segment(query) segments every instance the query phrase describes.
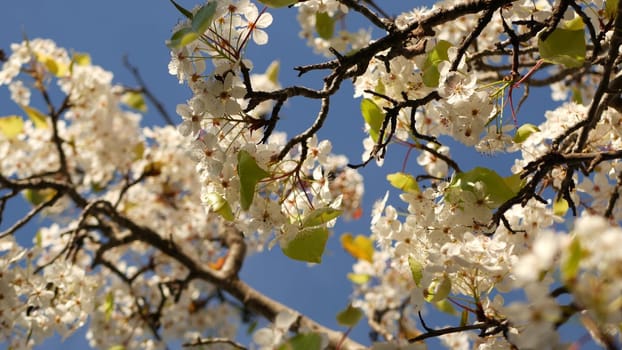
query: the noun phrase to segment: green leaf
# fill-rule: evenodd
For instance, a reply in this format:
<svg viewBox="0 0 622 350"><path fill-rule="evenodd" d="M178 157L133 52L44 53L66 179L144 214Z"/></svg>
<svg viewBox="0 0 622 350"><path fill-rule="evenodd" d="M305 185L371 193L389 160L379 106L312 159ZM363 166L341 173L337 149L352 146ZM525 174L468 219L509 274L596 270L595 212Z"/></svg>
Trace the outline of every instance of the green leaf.
<svg viewBox="0 0 622 350"><path fill-rule="evenodd" d="M27 189L22 192L26 200L30 203L35 206L50 200L57 194L56 190L47 188L49 189L42 189L38 190L34 189Z"/></svg>
<svg viewBox="0 0 622 350"><path fill-rule="evenodd" d="M352 273L348 273L347 276L348 279L352 282L356 284L363 284L368 282L371 278L371 276L367 274L360 274Z"/></svg>
<svg viewBox="0 0 622 350"><path fill-rule="evenodd" d="M37 230L35 237L35 243L36 247L41 248L42 248L42 234L41 230Z"/></svg>
<svg viewBox="0 0 622 350"><path fill-rule="evenodd" d="M420 191L418 184L416 180L412 175L401 172L391 174L387 175L387 179L392 186L397 188L405 192L416 193Z"/></svg>
<svg viewBox="0 0 622 350"><path fill-rule="evenodd" d="M209 210L214 212L220 215L224 219L228 221L234 221L234 216L232 210L228 202L220 195L216 193L209 193L205 196L205 200Z"/></svg>
<svg viewBox="0 0 622 350"><path fill-rule="evenodd" d="M426 300L431 303L436 303L443 300L448 297L451 290L452 283L450 279L445 275L440 281L436 280L431 283L427 291L427 295L425 297Z"/></svg>
<svg viewBox="0 0 622 350"><path fill-rule="evenodd" d="M4 135L8 140L14 139L23 132L23 127L24 123L22 117L15 115L0 117L0 134Z"/></svg>
<svg viewBox="0 0 622 350"><path fill-rule="evenodd" d="M606 0L605 5L605 17L610 21L614 20L617 15L617 11L619 0Z"/></svg>
<svg viewBox="0 0 622 350"><path fill-rule="evenodd" d="M340 237L340 241L344 249L349 253L356 259L365 260L369 262L373 262L373 258L374 248L372 239L363 235L358 235L355 237L349 233L345 233Z"/></svg>
<svg viewBox="0 0 622 350"><path fill-rule="evenodd" d="M577 104L582 105L583 103L583 98L581 90L577 86L573 86L571 90L572 94L571 99L571 101L576 103Z"/></svg>
<svg viewBox="0 0 622 350"><path fill-rule="evenodd" d="M243 210L248 210L252 203L254 196L257 183L261 180L269 176L270 174L259 166L253 157L245 150L241 150L238 154L238 163L237 167L240 184L240 202Z"/></svg>
<svg viewBox="0 0 622 350"><path fill-rule="evenodd" d="M268 80L275 84L278 84L278 77L280 66L280 64L278 60L276 60L271 62L271 63L266 70L265 75L267 76Z"/></svg>
<svg viewBox="0 0 622 350"><path fill-rule="evenodd" d="M72 58L72 62L73 62L79 66L87 66L91 64L91 58L89 54L87 53L81 53L77 52L73 54Z"/></svg>
<svg viewBox="0 0 622 350"><path fill-rule="evenodd" d="M463 327L467 325L468 323L469 314L469 310L464 309L461 313L460 326L461 327Z"/></svg>
<svg viewBox="0 0 622 350"><path fill-rule="evenodd" d="M568 24L567 26L573 29L557 28L544 40L538 39L538 48L541 56L545 61L563 65L569 68L581 67L585 60L586 50L586 46L584 29L574 29L578 26L575 24Z"/></svg>
<svg viewBox="0 0 622 350"><path fill-rule="evenodd" d="M258 321L256 320L252 322L251 322L248 327L246 331L247 336L248 335L252 335L257 327L258 325Z"/></svg>
<svg viewBox="0 0 622 350"><path fill-rule="evenodd" d="M346 327L353 327L360 321L363 316L363 313L361 309L357 307L353 307L350 303L346 309L342 310L337 314L336 319L339 324Z"/></svg>
<svg viewBox="0 0 622 350"><path fill-rule="evenodd" d="M123 94L121 98L121 102L132 108L144 113L147 112L147 106L142 93L133 91L130 91Z"/></svg>
<svg viewBox="0 0 622 350"><path fill-rule="evenodd" d="M526 182L521 176L520 174L514 174L512 175L504 178L504 180L506 184L511 190L514 195L518 193L522 188Z"/></svg>
<svg viewBox="0 0 622 350"><path fill-rule="evenodd" d="M528 137L534 133L541 131L538 127L532 124L526 123L519 127L516 131L513 141L518 144L523 143Z"/></svg>
<svg viewBox="0 0 622 350"><path fill-rule="evenodd" d="M562 280L568 284L572 284L572 282L575 278L579 270L580 262L583 255L581 246L579 241L575 236L567 249L567 254L564 259L561 268L561 274Z"/></svg>
<svg viewBox="0 0 622 350"><path fill-rule="evenodd" d="M107 323L110 319L112 315L112 313L114 309L114 295L111 290L105 295L104 308L105 320Z"/></svg>
<svg viewBox="0 0 622 350"><path fill-rule="evenodd" d="M145 151L145 143L141 141L134 145L134 146L132 149L133 157L134 155L133 160L138 160L143 158Z"/></svg>
<svg viewBox="0 0 622 350"><path fill-rule="evenodd" d="M324 12L318 12L315 17L316 21L315 26L316 31L321 38L327 40L332 38L334 34L334 29L335 21L328 13Z"/></svg>
<svg viewBox="0 0 622 350"><path fill-rule="evenodd" d="M172 49L175 49L183 47L189 44L198 38L200 35L195 32L192 28L188 27L183 27L173 33L171 39L167 42L167 46Z"/></svg>
<svg viewBox="0 0 622 350"><path fill-rule="evenodd" d="M215 15L217 7L217 1L213 0L200 8L197 13L193 16L192 20L192 30L199 35L203 34L207 30L211 24Z"/></svg>
<svg viewBox="0 0 622 350"><path fill-rule="evenodd" d="M422 77L424 85L431 87L438 87L439 83L440 75L438 68L438 66L441 62L449 60L448 49L452 46L449 42L444 40L440 40L437 44L427 55L422 69L423 73Z"/></svg>
<svg viewBox="0 0 622 350"><path fill-rule="evenodd" d="M336 218L341 215L343 211L336 209L328 207L324 207L322 208L316 209L309 213L302 223L302 227L304 228L322 225Z"/></svg>
<svg viewBox="0 0 622 350"><path fill-rule="evenodd" d="M569 208L568 202L564 199L562 198L558 198L553 204L553 211L554 215L560 216L564 216L568 210Z"/></svg>
<svg viewBox="0 0 622 350"><path fill-rule="evenodd" d="M328 239L329 233L328 229L323 227L318 227L314 228L307 228L300 231L293 239L286 243L281 242L281 247L284 254L292 259L302 261L316 263L320 263Z"/></svg>
<svg viewBox="0 0 622 350"><path fill-rule="evenodd" d="M408 261L409 266L411 271L411 275L416 286L420 287L420 283L423 277L423 265L418 261L411 256L409 256Z"/></svg>
<svg viewBox="0 0 622 350"><path fill-rule="evenodd" d="M378 80L378 81L374 90L375 92L379 94L384 95L386 90L385 86L381 80Z"/></svg>
<svg viewBox="0 0 622 350"><path fill-rule="evenodd" d="M48 116L43 113L35 108L24 105L20 105L20 106L31 120L36 128L47 128L48 126L47 120Z"/></svg>
<svg viewBox="0 0 622 350"><path fill-rule="evenodd" d="M278 350L322 350L322 338L319 334L313 333L301 333L293 337L283 344L278 347Z"/></svg>
<svg viewBox="0 0 622 350"><path fill-rule="evenodd" d="M435 303L434 304L437 309L442 312L452 315L456 315L457 313L451 302L445 298L445 299L439 301Z"/></svg>
<svg viewBox="0 0 622 350"><path fill-rule="evenodd" d="M482 190L474 185L480 181L484 186L485 194L495 208L505 202L517 194L516 186L512 177L507 178L511 185L502 177L493 170L482 167L477 167L469 171L456 174L449 185L450 190L458 189L462 191L468 191L476 193ZM447 198L449 201L456 202L460 200L458 190L458 196L454 196L453 191L448 191Z"/></svg>
<svg viewBox="0 0 622 350"><path fill-rule="evenodd" d="M287 6L294 4L298 2L298 0L257 0L261 3L269 7L277 8Z"/></svg>
<svg viewBox="0 0 622 350"><path fill-rule="evenodd" d="M35 52L35 56L37 61L43 64L49 72L57 77L64 77L69 71L69 65L63 63L57 60L54 56L38 51L39 52Z"/></svg>
<svg viewBox="0 0 622 350"><path fill-rule="evenodd" d="M369 126L370 130L369 131L370 135L374 141L378 141L379 134L384 118L385 114L381 108L377 106L375 102L370 99L363 99L361 102L361 112L365 121Z"/></svg>
<svg viewBox="0 0 622 350"><path fill-rule="evenodd" d="M173 0L170 0L170 1L175 7L178 11L186 17L191 20L193 17L193 16L192 12L186 9L177 3Z"/></svg>

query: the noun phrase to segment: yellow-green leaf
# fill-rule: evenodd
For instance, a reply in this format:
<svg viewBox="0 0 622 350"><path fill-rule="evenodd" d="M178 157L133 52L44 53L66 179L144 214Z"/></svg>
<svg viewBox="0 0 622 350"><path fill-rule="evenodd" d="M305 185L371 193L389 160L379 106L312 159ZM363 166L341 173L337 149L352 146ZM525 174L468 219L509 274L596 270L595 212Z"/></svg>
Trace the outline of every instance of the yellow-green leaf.
<svg viewBox="0 0 622 350"><path fill-rule="evenodd" d="M573 86L571 90L572 94L571 99L571 101L576 103L577 104L582 105L583 103L583 98L581 90L577 86Z"/></svg>
<svg viewBox="0 0 622 350"><path fill-rule="evenodd" d="M23 120L20 116L14 115L9 116L0 117L0 134L4 135L8 139L14 139L23 132L23 128L24 124Z"/></svg>
<svg viewBox="0 0 622 350"><path fill-rule="evenodd" d="M56 60L53 56L45 54L40 52L36 52L35 55L37 61L43 64L50 73L58 77L62 77L66 76L69 71L69 66Z"/></svg>
<svg viewBox="0 0 622 350"><path fill-rule="evenodd" d="M360 260L364 260L370 262L374 261L372 260L374 251L373 245L373 241L369 238L363 235L358 235L354 238L351 233L346 233L341 236L340 240L343 248L355 258Z"/></svg>
<svg viewBox="0 0 622 350"><path fill-rule="evenodd" d="M315 17L316 21L315 26L316 31L321 38L327 40L332 38L334 33L334 29L335 21L328 13L324 12L318 12Z"/></svg>
<svg viewBox="0 0 622 350"><path fill-rule="evenodd" d="M214 212L218 214L226 220L230 221L234 220L234 216L231 208L228 202L220 195L216 193L208 193L205 197L205 201L210 211Z"/></svg>
<svg viewBox="0 0 622 350"><path fill-rule="evenodd" d="M322 225L336 218L341 215L343 211L336 209L328 207L322 207L324 208L319 208L312 211L306 216L302 223L302 227L306 228L316 226Z"/></svg>
<svg viewBox="0 0 622 350"><path fill-rule="evenodd" d="M271 63L266 70L265 75L267 76L268 80L275 84L278 84L278 78L280 67L280 61L276 60L271 62Z"/></svg>
<svg viewBox="0 0 622 350"><path fill-rule="evenodd" d="M56 190L52 189L43 189L39 190L31 189L27 189L23 191L24 198L30 203L35 206L48 201L52 199L56 194Z"/></svg>
<svg viewBox="0 0 622 350"><path fill-rule="evenodd" d="M385 86L381 80L378 80L378 81L374 90L376 93L384 95L386 90Z"/></svg>
<svg viewBox="0 0 622 350"><path fill-rule="evenodd" d="M538 127L532 124L526 123L519 127L516 131L513 141L518 144L523 143L528 137L534 133L541 131Z"/></svg>
<svg viewBox="0 0 622 350"><path fill-rule="evenodd" d="M261 3L269 7L273 7L275 8L287 6L294 4L298 2L298 0L257 0Z"/></svg>
<svg viewBox="0 0 622 350"><path fill-rule="evenodd" d="M191 19L193 18L193 14L188 10L183 7L173 0L170 0L171 2L179 12L189 19Z"/></svg>
<svg viewBox="0 0 622 350"><path fill-rule="evenodd" d="M464 309L461 313L460 326L463 327L467 325L468 323L469 314L469 310Z"/></svg>
<svg viewBox="0 0 622 350"><path fill-rule="evenodd" d="M556 64L560 64L570 68L581 67L585 61L586 49L586 45L584 29L573 29L557 28L544 40L538 39L538 47L541 57L546 61ZM575 28L577 24L571 24L570 27Z"/></svg>
<svg viewBox="0 0 622 350"><path fill-rule="evenodd" d="M80 66L86 66L91 64L91 58L89 54L87 53L74 53L72 59L72 61L76 64Z"/></svg>
<svg viewBox="0 0 622 350"><path fill-rule="evenodd" d="M437 309L442 312L452 315L456 315L456 311L450 301L445 298L445 299L439 301L435 303L434 304Z"/></svg>
<svg viewBox="0 0 622 350"><path fill-rule="evenodd" d="M416 180L412 175L401 172L391 174L387 175L387 179L392 186L397 188L405 192L416 193L420 191L418 184Z"/></svg>
<svg viewBox="0 0 622 350"><path fill-rule="evenodd" d="M278 350L322 350L322 338L319 334L313 333L302 333L295 336L288 340L283 344L278 347Z"/></svg>
<svg viewBox="0 0 622 350"><path fill-rule="evenodd" d="M349 327L353 327L360 321L363 316L363 313L361 309L357 307L354 307L350 304L348 307L341 311L337 314L336 319L339 324L343 326Z"/></svg>
<svg viewBox="0 0 622 350"><path fill-rule="evenodd" d="M112 315L112 313L114 309L114 295L112 291L110 291L105 295L104 307L105 321L109 321Z"/></svg>
<svg viewBox="0 0 622 350"><path fill-rule="evenodd" d="M561 23L561 28L569 30L582 30L585 28L585 24L580 16L577 16L571 20L563 20Z"/></svg>
<svg viewBox="0 0 622 350"><path fill-rule="evenodd" d="M383 123L385 114L381 108L377 106L373 100L369 99L363 99L361 102L361 110L363 117L365 121L369 126L369 131L370 135L374 141L377 141L379 136L379 132Z"/></svg>
<svg viewBox="0 0 622 350"><path fill-rule="evenodd" d="M126 350L126 347L123 345L116 345L109 347L108 350Z"/></svg>
<svg viewBox="0 0 622 350"><path fill-rule="evenodd" d="M438 66L441 62L449 60L448 53L448 49L452 46L449 42L444 40L440 40L437 44L427 55L422 69L423 73L422 79L424 84L429 87L437 87L439 84L440 73L438 69Z"/></svg>
<svg viewBox="0 0 622 350"><path fill-rule="evenodd" d="M42 234L41 230L39 230L36 232L35 239L35 243L36 247L41 248L42 246Z"/></svg>
<svg viewBox="0 0 622 350"><path fill-rule="evenodd" d="M161 173L164 163L161 161L153 161L146 164L143 168L143 174L147 176L159 176Z"/></svg>
<svg viewBox="0 0 622 350"><path fill-rule="evenodd" d="M514 174L504 178L504 181L513 194L517 194L523 187L526 182L525 179L521 178L520 174Z"/></svg>
<svg viewBox="0 0 622 350"><path fill-rule="evenodd" d="M193 28L187 27L183 27L173 33L172 37L167 41L167 46L172 49L177 49L186 46L201 36L192 29Z"/></svg>
<svg viewBox="0 0 622 350"><path fill-rule="evenodd" d="M553 211L554 215L560 216L564 216L568 210L569 208L568 202L564 199L562 198L558 198L553 204Z"/></svg>
<svg viewBox="0 0 622 350"><path fill-rule="evenodd" d="M371 278L371 276L367 274L348 273L347 276L348 279L352 282L356 284L363 284L368 282Z"/></svg>
<svg viewBox="0 0 622 350"><path fill-rule="evenodd" d="M580 242L575 236L567 249L567 252L561 266L561 272L562 280L568 284L572 282L575 278L579 270L580 262L583 254Z"/></svg>
<svg viewBox="0 0 622 350"><path fill-rule="evenodd" d="M132 148L132 152L134 156L134 160L137 160L142 159L143 156L145 151L145 145L143 141L139 142Z"/></svg>
<svg viewBox="0 0 622 350"><path fill-rule="evenodd" d="M206 5L202 6L192 18L191 22L193 31L201 36L204 32L208 29L212 22L216 12L217 6L217 1L211 0Z"/></svg>
<svg viewBox="0 0 622 350"><path fill-rule="evenodd" d="M318 227L314 228L306 228L297 233L295 237L288 242L281 242L281 248L285 255L295 260L316 263L320 263L329 234L328 229L323 227Z"/></svg>
<svg viewBox="0 0 622 350"><path fill-rule="evenodd" d="M411 269L411 275L416 286L420 287L420 283L423 277L423 266L421 263L411 256L409 256L408 260L410 271Z"/></svg>
<svg viewBox="0 0 622 350"><path fill-rule="evenodd" d="M483 184L483 190L493 206L497 207L514 196L518 191L508 185L505 179L499 175L493 170L482 167L477 167L469 171L456 174L449 185L449 191L446 198L450 201L455 202L460 201L459 194L457 197L453 194L461 191L451 192L455 190L469 191L480 195L481 188L474 185L479 182ZM509 176L508 181L514 181Z"/></svg>
<svg viewBox="0 0 622 350"><path fill-rule="evenodd" d="M128 106L139 111L143 112L143 113L147 111L147 106L142 93L133 91L125 92L121 97L121 101Z"/></svg>
<svg viewBox="0 0 622 350"><path fill-rule="evenodd" d="M428 289L427 294L425 297L426 300L431 303L436 303L443 300L448 296L451 291L452 281L445 275L440 281L436 280L431 283Z"/></svg>
<svg viewBox="0 0 622 350"><path fill-rule="evenodd" d="M605 16L608 20L613 21L617 15L617 12L619 0L606 0L605 5Z"/></svg>
<svg viewBox="0 0 622 350"><path fill-rule="evenodd" d="M259 166L254 158L245 150L241 150L238 154L238 162L237 169L240 182L240 203L243 210L248 210L252 203L254 196L257 183L261 180L269 176L270 174Z"/></svg>
<svg viewBox="0 0 622 350"><path fill-rule="evenodd" d="M47 122L48 116L43 113L35 108L24 105L20 105L20 106L33 123L36 128L45 128L49 127Z"/></svg>

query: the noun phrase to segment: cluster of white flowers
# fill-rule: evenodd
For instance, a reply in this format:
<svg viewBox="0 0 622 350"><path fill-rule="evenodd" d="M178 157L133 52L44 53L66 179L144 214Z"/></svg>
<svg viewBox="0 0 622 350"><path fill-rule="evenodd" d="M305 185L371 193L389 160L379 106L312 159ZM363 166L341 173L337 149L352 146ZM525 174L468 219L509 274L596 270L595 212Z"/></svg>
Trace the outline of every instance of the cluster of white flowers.
<svg viewBox="0 0 622 350"><path fill-rule="evenodd" d="M113 203L123 215L137 224L150 228L175 244L185 254L201 264L218 268L218 260L223 254L221 239L225 231L223 219L216 215L207 215L201 202L199 178L195 174L195 162L186 155L189 144L174 127L139 128L140 115L121 107L123 88L111 85L112 74L92 65L83 57L70 56L50 40L34 39L12 46L13 51L2 69L3 83L13 86L13 98L30 118L20 120L15 129L0 131L0 173L8 178L38 177L53 180L62 165L54 138L55 127L62 142L66 170L77 191L86 198ZM107 250L102 258L114 264L118 272L135 277L130 286L111 270L106 268L90 269L97 250L106 241L124 239L129 233L126 228L110 226L110 231L91 231L78 243L74 241L85 225L97 226L103 222L66 215L74 210L69 199L63 198L46 211L58 222L38 230L31 249L22 248L9 236L2 238L2 314L2 332L0 342L7 342L16 348L29 348L55 333L67 336L85 324L90 315L89 338L92 347L109 348L123 344L128 348L164 348L166 343L158 341L146 316L162 301L175 299L175 280L186 273L174 260L144 243L135 242ZM229 304L207 303L217 291L210 285L196 280L187 286L176 302L166 302L160 312L161 338L191 340L214 333L232 337L236 334L238 312ZM54 88L49 82L57 81L61 92L67 96L65 106L51 126L49 116L27 105L29 77L45 84L42 88L47 93ZM34 205L55 196L55 190L31 190L24 195ZM151 274L140 273L136 262L147 263ZM81 248L67 261L67 249L73 250L76 243ZM37 268L44 266L41 273L35 273Z"/></svg>
<svg viewBox="0 0 622 350"><path fill-rule="evenodd" d="M12 237L5 237L0 240L0 266L3 270L0 274L0 322L1 326L0 341L5 342L12 348L29 348L55 333L66 337L85 324L95 305L95 300L92 296L96 291L100 283L99 276L86 275L85 270L68 262L60 262L46 267L41 274L35 272L34 258L40 253L40 248L26 249L19 246Z"/></svg>
<svg viewBox="0 0 622 350"><path fill-rule="evenodd" d="M218 300L219 289L203 280L182 280L188 272L179 261L136 237L129 227L97 211L106 205L132 224L152 231L196 264L218 271L226 254L225 236L231 227L243 233L248 254L278 244L294 259L318 262L322 252L307 253L307 246L288 249L311 236L327 234L337 218L359 218L364 185L360 174L347 166L347 158L332 154L332 145L309 130L291 139L274 127L285 93L278 80L278 61L259 75L246 55L247 44L266 45L273 15L248 0L214 0L185 13L189 20L178 24L169 43L172 51L169 72L191 88L192 96L176 108L180 118L178 127L140 128L140 115L123 106L126 89L112 84L112 74L92 64L86 55L70 54L49 40L35 39L14 45L0 72L0 85L7 85L12 99L29 118L3 117L0 132L0 173L4 179L64 181L75 189L71 199L52 190L30 189L23 194L34 205L50 202L46 212L58 221L37 231L32 248L21 247L11 235L0 235L0 340L16 348L30 348L55 332L67 336L90 320L88 336L91 346L161 349L169 339L194 340L215 335L234 339L241 316L234 306ZM598 82L592 77L583 78L584 88L562 105L544 114L545 121L511 135L517 125L511 92L521 87L514 74L504 77L490 69L479 73L477 65L510 62L497 44L509 25L520 36L551 17L555 10L551 1L522 0L496 10L484 28L479 15L469 14L433 28L435 39L421 42L414 36L403 42L402 52L420 52L412 57L387 50L371 59L364 73L353 80L354 97L363 97L367 136L363 161L377 154L383 141L421 150L416 160L431 184L425 187L405 172L393 174L389 181L400 190L401 205L388 202L388 195L374 206L369 236L349 249L358 258L349 277L355 284L352 305L364 311L374 331L395 344L375 344L374 349L423 348L422 344L405 344L425 328L414 316L430 305L447 312L463 311L463 324L481 324L492 336L478 338L465 333L444 335L440 341L449 348L539 348L563 345L556 332L571 308L607 337L620 337L622 280L622 247L621 206L616 204L622 166L614 155L605 161L595 154L621 148L621 113L608 107L582 144L578 122L585 121L591 110L580 102L592 98ZM372 43L371 30L334 30L349 13L349 7L337 0L310 0L296 3L302 36L316 52L328 56L352 54ZM438 142L443 137L484 153L511 152L518 154L509 177L479 166L465 172L450 161L450 147ZM537 179L543 190L496 215L498 209L534 179L533 172L519 176L545 156L580 151L593 167L580 174L561 161ZM257 330L252 339L263 350L282 345L298 315L285 310L277 315L274 325ZM441 1L431 9L415 9L395 17L396 30L452 7L455 1ZM30 106L32 94L51 91L53 81L65 99L57 108L49 102L45 113ZM384 115L402 101L422 100L428 103L398 110L393 130L378 138ZM604 11L602 1L587 5L583 19L599 27ZM560 228L570 200L579 217L571 228ZM570 88L560 83L552 85L553 98L566 101ZM525 300L506 303L504 295L524 289ZM562 17L569 23L578 18L571 7ZM548 188L567 190L564 198L554 197ZM543 63L529 57L522 64L538 67ZM461 47L472 32L479 34L469 46ZM562 305L561 293L572 297L572 305ZM539 46L535 35L521 46ZM75 209L84 210L76 219Z"/></svg>
<svg viewBox="0 0 622 350"><path fill-rule="evenodd" d="M320 141L314 136L307 140L308 153L301 165L297 159L301 154L298 147L281 159L277 158L286 143L285 134L274 132L263 142L264 116L270 112L271 105L267 101L248 111L242 71L243 67L252 67L252 63L243 55L248 36L271 23L272 16L264 10L259 12L254 4L247 1L219 1L213 22L202 38L173 50L169 71L190 85L194 96L185 104L178 105L177 110L183 119L179 127L180 133L191 140L189 151L196 162L203 202L210 211L220 213L225 219L234 221L237 227L256 243L251 245L259 249L274 236L284 244L296 236L305 218L316 209L329 208L343 210L346 217L355 215L361 204L362 179L358 173L346 167L346 158L330 155L331 145L328 140ZM248 155L265 174L257 184L257 188L248 206L242 205L244 174L239 174L239 156L243 152ZM276 77L278 65L274 64L263 74L253 74L250 79L254 90L271 92L280 87ZM206 74L201 60L211 61L215 67ZM267 35L262 31L259 40L254 40L259 44L267 43ZM216 38L227 38L224 43ZM230 43L239 43L231 47Z"/></svg>
<svg viewBox="0 0 622 350"><path fill-rule="evenodd" d="M613 241L618 228L609 226L603 219L585 216L606 213L619 180L620 161L601 162L590 175L574 176L577 187L571 194L574 203L586 206L571 233L553 234L554 224L561 221L565 211L554 207L552 199L546 204L532 199L506 211L504 217L507 222L491 229L488 225L499 203L488 179L457 177L449 184L442 182L429 188L404 191L400 196L406 208L387 205L386 199L377 203L371 229L378 246L371 261L361 259L354 265L351 277L355 287L355 305L362 308L370 320L380 314L383 327L389 334L404 334L403 320L396 316L423 310L425 303L446 311L457 306L463 310L482 309L487 318L508 321L510 325L507 341L500 335L484 338L469 337L443 338L446 347L456 349L473 347L481 349L507 348L509 341L521 348L550 348L558 339L556 322L562 322L562 303L550 295L560 282L555 276L555 272L573 269L573 277L562 282L582 310L586 310L599 326L618 336L620 332L613 330L619 322L619 276L615 276L619 249ZM419 108L415 114L416 130L424 135L437 136L446 135L481 152L521 152L511 172L519 175L527 165L549 152L554 140L586 117L588 108L576 102L569 102L545 114L546 120L525 139L512 138L513 121L499 96L507 96L511 84L500 82L489 84L491 77L467 69L468 51L456 70L449 69L456 56L460 41L477 25L477 17L465 16L449 25L436 27L435 41L426 42L427 55L443 46L442 39L447 41L447 59L438 65L438 84L430 84L425 54L413 59L397 57L387 63L378 59L371 60L366 73L355 81L355 95L372 99L380 108L391 108L394 101L421 98L436 90L441 98ZM620 113L609 108L590 134L583 151L587 153L621 149L619 130ZM546 1L514 3L501 11L506 21L543 19L551 15L552 5ZM422 152L417 161L429 175L439 179L450 175L447 163L432 153ZM503 29L501 18L496 14L477 40L478 50L492 49ZM409 112L400 111L394 140L402 144L418 142L410 129ZM432 12L427 9L415 9L399 16L397 23L403 29L413 19L420 19ZM526 289L527 301L507 305L499 293L506 293ZM562 166L553 169L546 179L555 188L560 188L566 174ZM444 155L450 154L447 147L428 142L429 147ZM366 159L376 143L371 137L364 142ZM611 221L619 223L622 218L617 204L611 214ZM568 138L572 143L560 145L563 150L570 151L579 133ZM589 95L598 82L589 82L582 93ZM587 11L593 24L599 22L595 11ZM435 4L435 8L448 8L451 2ZM565 19L572 19L570 9Z"/></svg>
<svg viewBox="0 0 622 350"><path fill-rule="evenodd" d="M333 57L334 53L330 49L336 50L340 54L346 54L349 52L358 50L368 45L371 39L371 34L370 30L361 28L356 32L350 32L344 29L336 31L335 26L339 26L338 22L345 21L345 18L348 13L348 7L336 0L313 0L301 2L296 4L299 10L298 16L298 20L301 26L300 37L306 40L308 45L313 48L316 53L322 54L327 57Z"/></svg>

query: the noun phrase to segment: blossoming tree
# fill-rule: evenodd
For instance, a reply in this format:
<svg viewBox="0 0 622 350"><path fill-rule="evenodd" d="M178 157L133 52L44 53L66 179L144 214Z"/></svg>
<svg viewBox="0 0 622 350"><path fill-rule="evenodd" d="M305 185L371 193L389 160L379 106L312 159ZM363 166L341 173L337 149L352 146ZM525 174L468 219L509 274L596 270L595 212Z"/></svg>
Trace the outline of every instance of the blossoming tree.
<svg viewBox="0 0 622 350"><path fill-rule="evenodd" d="M181 341L187 347L285 349L426 349L428 339L438 337L447 348L506 349L563 348L571 345L558 330L575 318L594 342L609 350L620 347L622 319L622 209L618 202L622 185L622 75L621 71L622 5L615 1L450 0L391 16L381 2L349 0L211 0L190 10L171 0L182 19L166 42L171 51L170 73L193 91L189 101L175 101L180 119L158 128L139 125L145 97L157 102L145 85L135 90L112 84L112 74L90 63L88 55L69 52L47 39L27 39L3 53L0 80L24 114L0 117L0 222L7 227L0 235L0 341L14 349L34 347L56 332L64 337L85 326L91 347L107 349L161 349ZM375 203L368 235L340 235L341 244L357 261L348 277L353 285L351 303L336 315L347 328L366 321L372 329L370 340L362 345L255 290L237 276L246 257L275 246L294 262L319 263L336 221L360 216L364 167L381 166L385 155L399 145L417 154L417 170L386 169L387 187L402 200L390 203L386 196ZM267 43L271 24L286 6L297 9L301 36L318 55L318 63L294 68L300 75L319 74L318 87L279 84L277 62L264 73L257 72L245 48ZM368 137L362 141L362 160L349 160L331 152L331 142L317 136L331 113L331 101L344 84L352 84ZM317 105L313 122L297 135L285 135L280 122L282 107L295 98L308 99ZM504 152L515 157L511 169L468 167L468 161L451 155L451 149L463 147L493 155ZM520 116L520 106L530 102L530 87L548 86L559 106L526 123ZM266 319L271 325L254 331L251 344L241 344L236 338L238 326L255 315ZM26 247L16 241L15 234L40 215L47 218ZM455 324L439 328L428 325L422 312L436 310L454 315ZM22 195L31 205L24 217L9 217L6 212ZM366 21L360 29L346 26L353 15ZM526 298L506 298L519 290ZM383 34L373 37L368 26Z"/></svg>

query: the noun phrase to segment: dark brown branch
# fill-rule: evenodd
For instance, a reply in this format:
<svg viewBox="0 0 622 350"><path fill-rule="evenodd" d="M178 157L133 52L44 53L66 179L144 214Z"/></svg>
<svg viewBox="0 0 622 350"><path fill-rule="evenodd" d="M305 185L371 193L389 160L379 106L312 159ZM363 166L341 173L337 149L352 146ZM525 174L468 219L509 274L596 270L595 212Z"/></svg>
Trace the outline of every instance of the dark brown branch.
<svg viewBox="0 0 622 350"><path fill-rule="evenodd" d="M480 330L482 335L491 335L503 332L508 326L507 321L487 320L488 321L475 324L455 327L448 327L440 329L434 329L430 328L426 325L420 312L419 313L419 318L423 328L427 331L424 333L408 340L411 343L421 341L426 339L440 336L453 333L456 333L473 330ZM493 332L485 332L491 328Z"/></svg>
<svg viewBox="0 0 622 350"><path fill-rule="evenodd" d="M392 27L388 23L384 21L366 7L353 0L337 0L341 3L353 10L360 13L365 17L372 23L380 28L384 30L390 31ZM371 0L363 0L375 9L379 13L386 18L390 17L380 8Z"/></svg>
<svg viewBox="0 0 622 350"><path fill-rule="evenodd" d="M198 338L192 342L187 342L182 344L183 347L200 347L218 344L225 344L230 346L235 349L246 350L247 348L240 344L230 339L226 338L221 338L213 337L211 338Z"/></svg>
<svg viewBox="0 0 622 350"><path fill-rule="evenodd" d="M13 234L18 230L25 225L44 209L53 206L64 194L60 192L56 192L50 199L42 202L37 205L33 208L22 218L14 223L11 227L0 233L0 239Z"/></svg>
<svg viewBox="0 0 622 350"><path fill-rule="evenodd" d="M478 20L476 27L473 29L463 41L458 50L456 57L452 63L450 70L453 71L457 70L461 60L468 48L477 38L485 28L490 22L494 13L498 8L496 7L489 7L484 13Z"/></svg>
<svg viewBox="0 0 622 350"><path fill-rule="evenodd" d="M123 58L123 62L125 66L130 72L140 87L140 91L145 94L147 98L153 105L157 110L164 120L168 125L176 125L164 106L147 87L147 85L143 79L137 67L133 66L129 61L129 60L126 54Z"/></svg>

